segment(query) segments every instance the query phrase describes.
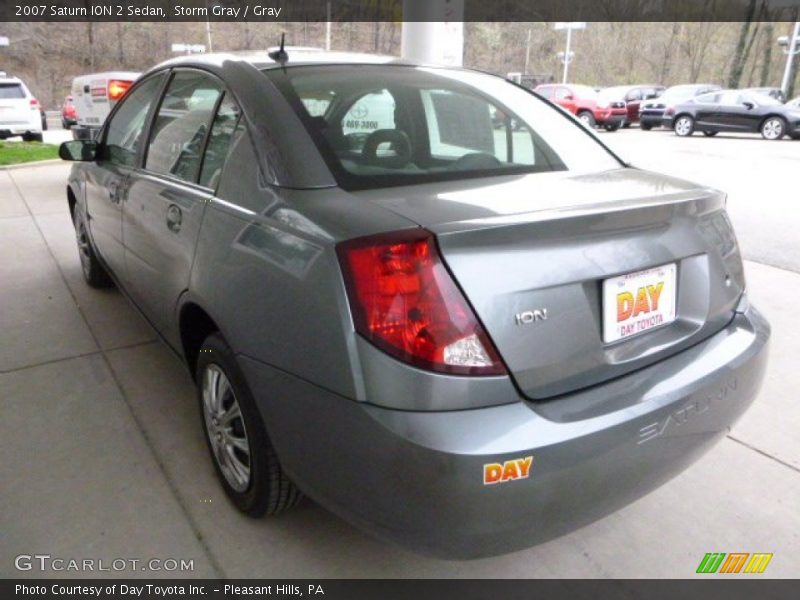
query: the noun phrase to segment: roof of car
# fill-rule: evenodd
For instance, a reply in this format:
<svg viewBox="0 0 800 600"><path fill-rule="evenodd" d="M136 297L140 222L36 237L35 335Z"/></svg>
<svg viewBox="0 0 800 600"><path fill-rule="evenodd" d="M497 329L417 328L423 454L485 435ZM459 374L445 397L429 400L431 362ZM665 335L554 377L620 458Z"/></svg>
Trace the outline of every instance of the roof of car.
<svg viewBox="0 0 800 600"><path fill-rule="evenodd" d="M373 54L327 51L314 48L296 47L284 47L289 59L283 64L271 58L268 53L278 49L273 47L266 50L257 51L201 54L184 56L173 58L161 63L158 67L179 65L183 64L192 65L200 65L204 64L218 66L227 61L242 61L250 63L258 69L267 69L287 67L317 65L354 64L395 64L413 66L417 64L393 56Z"/></svg>

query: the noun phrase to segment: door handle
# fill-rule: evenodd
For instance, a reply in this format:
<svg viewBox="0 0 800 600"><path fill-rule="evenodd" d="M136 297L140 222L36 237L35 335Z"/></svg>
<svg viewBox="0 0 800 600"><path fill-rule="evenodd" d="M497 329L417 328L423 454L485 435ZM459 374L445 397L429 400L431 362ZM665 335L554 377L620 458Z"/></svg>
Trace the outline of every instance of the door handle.
<svg viewBox="0 0 800 600"><path fill-rule="evenodd" d="M113 180L108 186L108 192L110 201L115 204L119 202L119 183Z"/></svg>
<svg viewBox="0 0 800 600"><path fill-rule="evenodd" d="M168 229L176 233L180 230L182 221L182 212L180 208L175 204L171 204L167 209L166 216L166 222Z"/></svg>

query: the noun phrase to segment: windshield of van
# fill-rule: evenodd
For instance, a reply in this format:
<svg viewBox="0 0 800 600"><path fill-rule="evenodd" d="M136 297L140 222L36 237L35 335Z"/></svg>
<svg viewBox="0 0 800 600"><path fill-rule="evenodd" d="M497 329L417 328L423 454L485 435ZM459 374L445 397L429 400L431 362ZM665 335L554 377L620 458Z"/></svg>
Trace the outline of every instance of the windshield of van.
<svg viewBox="0 0 800 600"><path fill-rule="evenodd" d="M346 189L360 189L484 176L561 171L590 172L617 168L621 165L582 125L532 94L500 78L475 72L422 67L357 65L327 65L265 70L296 111L340 185Z"/></svg>

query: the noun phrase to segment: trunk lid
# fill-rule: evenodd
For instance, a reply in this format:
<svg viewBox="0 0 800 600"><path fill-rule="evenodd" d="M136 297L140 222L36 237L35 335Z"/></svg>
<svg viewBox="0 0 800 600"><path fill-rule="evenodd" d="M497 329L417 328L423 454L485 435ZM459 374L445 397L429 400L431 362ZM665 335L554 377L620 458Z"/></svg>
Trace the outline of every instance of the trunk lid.
<svg viewBox="0 0 800 600"><path fill-rule="evenodd" d="M629 168L588 175L550 173L358 192L371 200L435 232L442 257L498 349L520 391L530 399L544 399L592 385L645 366L688 347L722 329L731 319L744 287L741 259L720 192L668 177ZM604 341L604 306L603 281L607 279L674 263L675 267L675 318L668 324L613 342Z"/></svg>

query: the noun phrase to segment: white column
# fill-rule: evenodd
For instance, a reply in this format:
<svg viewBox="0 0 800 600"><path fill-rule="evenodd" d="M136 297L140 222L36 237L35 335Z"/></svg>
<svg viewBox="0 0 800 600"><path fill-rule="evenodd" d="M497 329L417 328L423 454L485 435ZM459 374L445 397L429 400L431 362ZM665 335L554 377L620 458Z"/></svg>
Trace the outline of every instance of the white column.
<svg viewBox="0 0 800 600"><path fill-rule="evenodd" d="M426 1L414 0L403 0L403 19L401 42L401 54L402 58L415 62L453 66L462 66L463 60L463 0L457 0L430 0Z"/></svg>

